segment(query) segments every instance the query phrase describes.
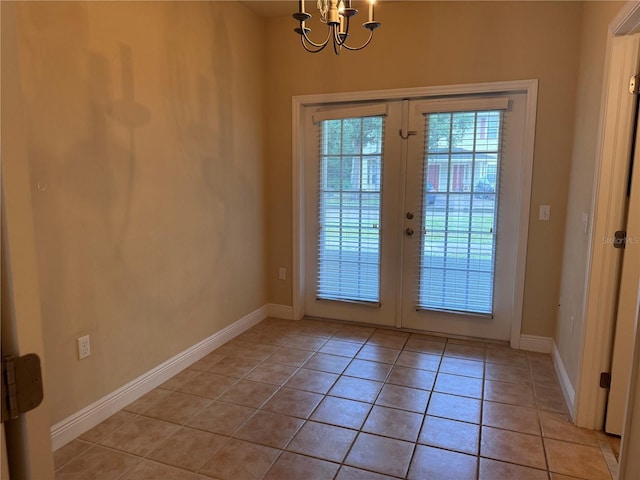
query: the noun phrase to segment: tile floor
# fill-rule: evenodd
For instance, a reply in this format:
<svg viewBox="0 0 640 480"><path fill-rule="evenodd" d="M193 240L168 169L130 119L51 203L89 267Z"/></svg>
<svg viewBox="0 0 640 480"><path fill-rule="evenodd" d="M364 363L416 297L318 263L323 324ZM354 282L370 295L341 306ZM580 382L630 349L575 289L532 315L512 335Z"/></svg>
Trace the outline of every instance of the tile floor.
<svg viewBox="0 0 640 480"><path fill-rule="evenodd" d="M611 480L601 433L577 428L570 423L550 356L513 350L503 345L312 320L294 321L267 319L223 346L75 440L55 452L56 479L183 480L298 480L377 480L399 478L418 480L507 480Z"/></svg>

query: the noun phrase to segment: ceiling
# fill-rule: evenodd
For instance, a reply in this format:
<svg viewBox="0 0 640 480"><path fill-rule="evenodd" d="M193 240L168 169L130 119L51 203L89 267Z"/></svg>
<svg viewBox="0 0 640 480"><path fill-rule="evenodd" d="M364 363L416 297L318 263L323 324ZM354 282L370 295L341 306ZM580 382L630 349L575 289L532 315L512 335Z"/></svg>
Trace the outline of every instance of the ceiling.
<svg viewBox="0 0 640 480"><path fill-rule="evenodd" d="M294 12L298 11L298 0L265 0L263 1L243 1L242 3L258 15L264 17L291 16ZM307 11L315 11L316 0L306 0ZM392 1L398 1L396 0L385 0L385 2Z"/></svg>

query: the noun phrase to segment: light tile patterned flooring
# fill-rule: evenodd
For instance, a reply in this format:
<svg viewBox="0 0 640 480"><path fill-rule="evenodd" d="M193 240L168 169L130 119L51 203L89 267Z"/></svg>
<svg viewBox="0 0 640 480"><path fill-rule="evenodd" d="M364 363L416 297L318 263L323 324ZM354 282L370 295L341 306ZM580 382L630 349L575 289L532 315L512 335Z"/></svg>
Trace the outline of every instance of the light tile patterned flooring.
<svg viewBox="0 0 640 480"><path fill-rule="evenodd" d="M223 346L75 440L55 452L56 479L183 480L324 480L378 480L394 478L448 480L529 480L612 479L601 449L602 434L571 425L550 356L514 350L502 345L313 320L293 321L267 319Z"/></svg>

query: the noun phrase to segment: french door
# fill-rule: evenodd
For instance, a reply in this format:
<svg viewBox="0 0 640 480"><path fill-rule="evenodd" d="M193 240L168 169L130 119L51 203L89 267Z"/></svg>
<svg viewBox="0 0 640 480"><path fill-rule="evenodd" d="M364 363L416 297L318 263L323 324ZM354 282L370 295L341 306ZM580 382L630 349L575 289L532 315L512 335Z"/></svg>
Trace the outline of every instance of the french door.
<svg viewBox="0 0 640 480"><path fill-rule="evenodd" d="M403 146L396 138L402 113L402 105L396 102L380 102L373 104L311 108L306 110L306 125L305 158L312 160L305 170L306 214L305 245L306 249L306 315L386 325L395 325L397 296L396 283L400 271L398 230L403 225L398 218L400 172L398 168L403 156Z"/></svg>
<svg viewBox="0 0 640 480"><path fill-rule="evenodd" d="M522 201L522 178L526 163L523 159L527 94L518 90L480 95L457 95L305 107L304 126L304 191L305 311L307 315L461 335L504 340L509 339L519 296L517 279L522 242Z"/></svg>

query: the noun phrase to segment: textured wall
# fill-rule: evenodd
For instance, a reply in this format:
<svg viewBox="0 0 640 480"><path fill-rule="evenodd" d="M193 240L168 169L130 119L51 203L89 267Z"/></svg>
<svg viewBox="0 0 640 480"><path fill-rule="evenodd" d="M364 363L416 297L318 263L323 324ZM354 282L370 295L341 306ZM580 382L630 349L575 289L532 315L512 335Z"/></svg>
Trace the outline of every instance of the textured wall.
<svg viewBox="0 0 640 480"><path fill-rule="evenodd" d="M48 376L46 386L54 424L265 304L268 296L265 281L263 62L261 52L262 21L238 2L36 2L18 3L19 50L33 210L34 225ZM92 356L78 362L75 338L87 334L91 336Z"/></svg>

